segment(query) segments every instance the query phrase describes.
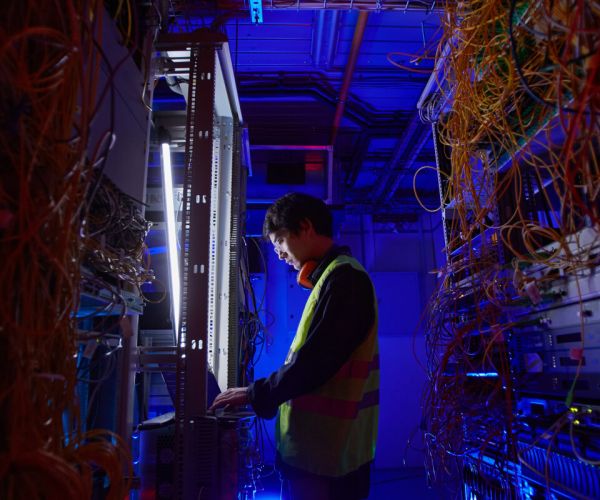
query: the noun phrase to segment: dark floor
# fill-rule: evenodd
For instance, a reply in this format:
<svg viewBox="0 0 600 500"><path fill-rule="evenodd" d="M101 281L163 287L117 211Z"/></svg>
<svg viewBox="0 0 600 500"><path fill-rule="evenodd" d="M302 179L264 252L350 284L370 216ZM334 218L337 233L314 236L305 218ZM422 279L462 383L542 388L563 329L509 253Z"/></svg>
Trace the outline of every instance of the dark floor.
<svg viewBox="0 0 600 500"><path fill-rule="evenodd" d="M424 468L409 467L400 469L379 469L374 471L372 477L370 500L445 500L451 497L441 489L434 490L427 487ZM263 481L264 491L257 492L255 498L258 500L279 500L279 484L274 474L272 477L267 480Z"/></svg>
<svg viewBox="0 0 600 500"><path fill-rule="evenodd" d="M373 475L369 500L445 500L451 497L442 489L432 489L427 486L426 481L425 472L423 468L408 467L400 469L383 469L375 470Z"/></svg>

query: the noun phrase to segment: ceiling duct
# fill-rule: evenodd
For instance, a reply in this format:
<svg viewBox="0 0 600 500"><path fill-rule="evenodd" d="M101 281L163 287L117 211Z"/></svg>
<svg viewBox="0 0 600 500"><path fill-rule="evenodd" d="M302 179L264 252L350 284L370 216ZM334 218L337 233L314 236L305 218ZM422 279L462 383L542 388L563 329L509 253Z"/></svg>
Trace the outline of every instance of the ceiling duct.
<svg viewBox="0 0 600 500"><path fill-rule="evenodd" d="M351 50L346 67L334 119L330 144L334 147L339 128L344 112L346 100L348 96L350 85L354 74L354 70L362 42L368 18L369 13L365 11L361 11L357 21L352 42Z"/></svg>

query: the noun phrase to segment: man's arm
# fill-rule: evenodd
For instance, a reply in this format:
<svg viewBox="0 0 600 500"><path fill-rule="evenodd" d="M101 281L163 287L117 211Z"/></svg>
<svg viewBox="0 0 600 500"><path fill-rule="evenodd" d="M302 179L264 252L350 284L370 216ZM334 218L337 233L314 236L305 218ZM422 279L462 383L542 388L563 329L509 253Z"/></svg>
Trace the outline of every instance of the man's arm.
<svg viewBox="0 0 600 500"><path fill-rule="evenodd" d="M290 362L266 378L259 379L248 387L248 398L257 414L264 418L272 418L277 412L277 408L281 403L312 391L319 387L333 377L346 362L354 350L365 340L374 321L374 297L371 282L366 274L347 265L336 268L327 279L321 292L308 333L306 342L293 356Z"/></svg>

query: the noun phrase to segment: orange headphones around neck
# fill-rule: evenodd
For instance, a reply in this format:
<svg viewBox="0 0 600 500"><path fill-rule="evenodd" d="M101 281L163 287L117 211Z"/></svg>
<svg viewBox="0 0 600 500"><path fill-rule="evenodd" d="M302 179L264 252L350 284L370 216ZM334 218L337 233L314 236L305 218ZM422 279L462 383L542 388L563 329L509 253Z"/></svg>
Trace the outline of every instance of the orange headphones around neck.
<svg viewBox="0 0 600 500"><path fill-rule="evenodd" d="M311 281L310 276L316 268L318 264L318 261L310 260L303 264L303 265L298 272L297 277L297 283L304 288L308 289L312 289L314 287L314 283Z"/></svg>

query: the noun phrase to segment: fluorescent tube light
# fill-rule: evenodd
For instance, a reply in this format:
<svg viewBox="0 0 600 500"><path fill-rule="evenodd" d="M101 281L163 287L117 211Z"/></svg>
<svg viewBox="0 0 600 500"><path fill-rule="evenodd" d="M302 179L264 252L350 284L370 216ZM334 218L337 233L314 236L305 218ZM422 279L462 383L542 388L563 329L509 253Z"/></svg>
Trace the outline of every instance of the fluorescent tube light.
<svg viewBox="0 0 600 500"><path fill-rule="evenodd" d="M161 144L161 151L163 182L163 194L167 235L169 267L171 290L171 298L173 321L177 341L179 337L179 324L181 292L179 270L179 259L177 247L177 237L174 201L174 193L170 147L168 143Z"/></svg>

